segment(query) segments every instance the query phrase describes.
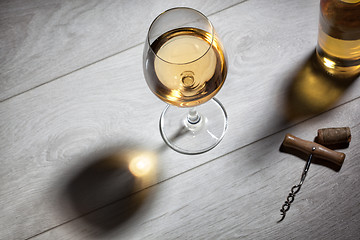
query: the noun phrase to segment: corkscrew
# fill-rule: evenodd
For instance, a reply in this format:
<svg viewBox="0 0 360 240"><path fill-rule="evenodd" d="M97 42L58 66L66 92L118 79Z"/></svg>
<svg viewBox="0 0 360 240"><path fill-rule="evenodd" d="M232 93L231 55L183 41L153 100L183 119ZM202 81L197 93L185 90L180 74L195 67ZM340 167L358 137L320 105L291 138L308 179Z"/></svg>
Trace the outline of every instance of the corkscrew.
<svg viewBox="0 0 360 240"><path fill-rule="evenodd" d="M283 146L293 148L298 150L309 154L309 156L302 173L300 180L300 182L292 187L290 192L287 197L285 202L280 210L282 217L278 222L284 220L286 213L290 208L291 204L294 202L296 194L299 192L304 182L308 172L313 156L314 156L333 163L341 167L345 158L345 154L343 153L332 150L324 146L314 142L304 140L296 137L290 134L288 134L284 137ZM328 128L326 129L318 129L318 141L325 145L331 145L336 144L349 143L351 139L350 128Z"/></svg>
<svg viewBox="0 0 360 240"><path fill-rule="evenodd" d="M290 208L291 203L294 201L295 197L295 195L299 192L308 172L312 158L313 154L310 154L306 164L302 173L301 178L299 184L293 186L285 202L280 210L282 217L279 221L279 222L283 220L285 218L286 214L286 213ZM314 147L313 146L312 151L316 151L316 147Z"/></svg>

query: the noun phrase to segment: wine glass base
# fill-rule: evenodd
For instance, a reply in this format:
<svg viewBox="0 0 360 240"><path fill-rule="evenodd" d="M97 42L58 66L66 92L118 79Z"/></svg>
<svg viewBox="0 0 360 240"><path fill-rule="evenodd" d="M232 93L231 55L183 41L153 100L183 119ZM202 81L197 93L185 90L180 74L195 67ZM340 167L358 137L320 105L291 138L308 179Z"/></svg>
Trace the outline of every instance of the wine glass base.
<svg viewBox="0 0 360 240"><path fill-rule="evenodd" d="M227 115L225 110L221 103L216 99L214 98L209 101L196 107L196 110L200 118L196 121L189 121L188 119L189 109L176 107L169 105L163 111L160 118L160 132L163 139L169 147L178 152L185 154L198 154L206 152L217 146L222 139L227 129Z"/></svg>

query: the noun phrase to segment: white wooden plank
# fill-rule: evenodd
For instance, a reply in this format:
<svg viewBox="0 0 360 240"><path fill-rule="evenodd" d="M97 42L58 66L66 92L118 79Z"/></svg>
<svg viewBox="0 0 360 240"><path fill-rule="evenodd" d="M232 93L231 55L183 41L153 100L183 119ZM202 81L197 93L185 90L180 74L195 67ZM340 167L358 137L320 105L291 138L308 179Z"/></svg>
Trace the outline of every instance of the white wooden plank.
<svg viewBox="0 0 360 240"><path fill-rule="evenodd" d="M360 164L358 160L360 153L360 123L358 108L360 98L332 111L276 134L201 166L138 193L128 199L121 201L89 215L62 225L37 236L32 239L153 239L355 239L359 236L360 210L360 200L358 191ZM283 222L277 222L280 218L280 209L292 186L299 182L305 161L294 155L278 151L286 131L311 141L316 134L316 128L334 126L334 124L342 124L351 127L352 141L347 149L341 149L347 156L339 172L322 165L321 160L311 165L303 186L297 195ZM127 205L131 203L135 204L142 195L150 196L136 213L128 218L121 215L127 212ZM123 220L110 230L99 227L104 225L114 223L119 217ZM101 220L101 224L90 224L89 219ZM358 109L349 113L348 109Z"/></svg>
<svg viewBox="0 0 360 240"><path fill-rule="evenodd" d="M18 0L14 1L0 1L0 47L1 51L0 58L0 101L57 78L75 70L105 58L133 46L141 44L145 39L149 25L156 15L169 8L179 6L186 6L196 8L208 15L226 8L242 1L241 0L221 1L217 0L205 1L162 1L158 0L152 1L116 1L112 0L100 1L88 1L84 0L72 1L46 1L42 0L30 1Z"/></svg>
<svg viewBox="0 0 360 240"><path fill-rule="evenodd" d="M142 46L138 46L122 53L68 75L50 83L1 103L0 108L1 115L0 128L3 137L0 142L0 149L3 166L0 171L2 184L0 188L2 211L0 222L3 227L0 238L26 238L79 216L76 212L61 214L53 209L55 205L60 207L65 204L58 197L60 191L78 169L89 164L85 158L95 151L111 145L121 146L132 142L136 145L156 149L164 145L157 130L159 116L164 105L151 94L143 79L141 62ZM290 5L287 1L278 1L270 3L263 1L249 1L211 17L229 52L230 70L228 80L219 95L229 114L229 130L223 142L211 152L198 156L183 156L167 149L160 153L158 178L155 182L165 180L275 132L292 124L284 122L282 104L286 101L287 87L295 70L315 47L317 26L312 24L317 21L317 4L311 1L295 2ZM359 96L359 81L355 81L337 105ZM288 10L298 8L298 12ZM279 21L282 17L289 21ZM287 51L278 51L283 47ZM347 117L345 112L341 119ZM299 27L295 28L291 23Z"/></svg>

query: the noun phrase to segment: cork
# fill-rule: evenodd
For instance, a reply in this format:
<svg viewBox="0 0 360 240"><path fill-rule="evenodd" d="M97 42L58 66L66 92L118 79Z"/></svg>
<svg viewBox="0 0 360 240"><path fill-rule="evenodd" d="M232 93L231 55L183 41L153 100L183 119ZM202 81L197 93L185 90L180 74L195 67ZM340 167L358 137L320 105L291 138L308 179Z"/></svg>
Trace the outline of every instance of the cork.
<svg viewBox="0 0 360 240"><path fill-rule="evenodd" d="M320 129L318 130L317 141L319 144L326 145L345 144L350 143L351 139L351 135L350 128L348 127L341 127L339 128L328 128Z"/></svg>

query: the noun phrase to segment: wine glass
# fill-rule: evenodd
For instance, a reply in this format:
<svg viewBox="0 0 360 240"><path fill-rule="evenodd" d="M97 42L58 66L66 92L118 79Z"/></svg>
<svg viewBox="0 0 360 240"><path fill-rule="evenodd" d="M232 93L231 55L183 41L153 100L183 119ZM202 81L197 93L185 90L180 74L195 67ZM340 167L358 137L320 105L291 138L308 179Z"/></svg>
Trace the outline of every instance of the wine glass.
<svg viewBox="0 0 360 240"><path fill-rule="evenodd" d="M227 74L227 65L226 54L213 26L206 16L194 9L182 7L170 9L160 14L152 23L148 31L143 54L143 69L146 82L153 93L160 99L168 104L162 113L160 119L160 133L167 145L176 151L186 154L196 154L203 153L213 148L222 140L227 128L227 115L223 105L213 96L221 89Z"/></svg>

